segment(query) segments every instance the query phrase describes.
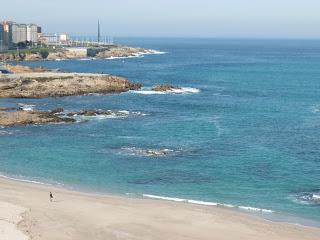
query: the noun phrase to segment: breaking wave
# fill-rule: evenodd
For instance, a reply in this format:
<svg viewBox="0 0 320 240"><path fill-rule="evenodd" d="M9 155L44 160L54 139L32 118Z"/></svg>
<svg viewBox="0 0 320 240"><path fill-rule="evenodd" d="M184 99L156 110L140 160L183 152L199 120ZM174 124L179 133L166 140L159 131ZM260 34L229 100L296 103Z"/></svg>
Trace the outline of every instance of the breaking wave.
<svg viewBox="0 0 320 240"><path fill-rule="evenodd" d="M201 201L188 199L177 198L161 196L146 194L142 194L143 197L146 198L162 200L178 202L183 202L197 205L210 206L217 206L230 208L239 209L247 211L256 212L269 213L273 213L274 211L267 209L253 207L247 206L237 206L235 205L222 203L214 202Z"/></svg>
<svg viewBox="0 0 320 240"><path fill-rule="evenodd" d="M120 57L112 56L104 59L109 60L123 59L136 58L141 58L145 56L143 55L159 55L166 54L166 52L159 51L150 49L143 52L133 53L133 54L129 56L124 56Z"/></svg>
<svg viewBox="0 0 320 240"><path fill-rule="evenodd" d="M23 110L24 111L33 111L35 107L35 105L28 104L18 103L19 109Z"/></svg>
<svg viewBox="0 0 320 240"><path fill-rule="evenodd" d="M106 113L98 114L90 116L75 114L71 116L69 115L66 116L71 117L74 119L78 122L81 122L91 120L95 120L114 119L119 119L123 118L132 117L147 116L148 114L138 111L132 111L132 112L125 110L111 111L113 110L107 110Z"/></svg>
<svg viewBox="0 0 320 240"><path fill-rule="evenodd" d="M180 88L176 88L171 90L163 91L154 91L150 89L135 90L129 91L132 93L142 94L147 95L156 95L173 94L190 94L199 93L200 91L200 89L189 87L184 87Z"/></svg>
<svg viewBox="0 0 320 240"><path fill-rule="evenodd" d="M0 130L0 136L4 136L13 135L13 132L11 131Z"/></svg>

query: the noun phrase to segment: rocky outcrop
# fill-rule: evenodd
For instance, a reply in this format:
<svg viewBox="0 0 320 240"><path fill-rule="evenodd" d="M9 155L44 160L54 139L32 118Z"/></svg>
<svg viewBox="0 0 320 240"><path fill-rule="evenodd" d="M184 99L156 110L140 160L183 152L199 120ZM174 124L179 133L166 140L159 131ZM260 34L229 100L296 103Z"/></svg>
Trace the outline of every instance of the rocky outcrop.
<svg viewBox="0 0 320 240"><path fill-rule="evenodd" d="M51 71L47 69L42 67L33 68L28 66L18 65L11 65L7 64L2 66L10 72L13 73L37 73L44 72L48 72Z"/></svg>
<svg viewBox="0 0 320 240"><path fill-rule="evenodd" d="M109 48L104 51L97 53L96 57L101 58L120 57L126 57L135 56L139 54L147 53L149 51L142 48L135 48L123 46L119 46L115 47Z"/></svg>
<svg viewBox="0 0 320 240"><path fill-rule="evenodd" d="M151 90L156 91L162 92L173 91L179 89L180 89L182 88L170 85L157 85L151 88L153 89Z"/></svg>
<svg viewBox="0 0 320 240"><path fill-rule="evenodd" d="M103 74L91 74L44 72L35 72L31 73L7 74L2 74L0 78L0 98L34 98L57 97L88 94L91 93L115 93L126 92L126 91L139 89L141 85L131 83L127 80L120 77Z"/></svg>
<svg viewBox="0 0 320 240"><path fill-rule="evenodd" d="M57 116L53 113L49 112L37 111L27 111L19 110L17 111L0 111L0 126L7 127L19 125L40 124L55 123L59 123L74 122L75 120L71 118L65 118Z"/></svg>

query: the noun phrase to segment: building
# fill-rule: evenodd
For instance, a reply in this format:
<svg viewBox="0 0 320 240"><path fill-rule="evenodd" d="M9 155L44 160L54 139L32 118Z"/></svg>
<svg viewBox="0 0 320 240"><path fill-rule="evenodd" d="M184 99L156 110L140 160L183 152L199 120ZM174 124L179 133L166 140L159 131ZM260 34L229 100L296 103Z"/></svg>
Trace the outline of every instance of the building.
<svg viewBox="0 0 320 240"><path fill-rule="evenodd" d="M57 45L59 42L59 36L56 34L46 34L40 33L38 34L39 38L39 41L44 44L51 45Z"/></svg>
<svg viewBox="0 0 320 240"><path fill-rule="evenodd" d="M59 43L62 44L67 44L70 40L70 39L68 35L69 34L64 33L60 33L62 34L59 34Z"/></svg>
<svg viewBox="0 0 320 240"><path fill-rule="evenodd" d="M2 24L0 24L0 52L4 51L6 47L4 43L4 28Z"/></svg>
<svg viewBox="0 0 320 240"><path fill-rule="evenodd" d="M4 30L4 44L8 47L6 48L11 49L13 44L12 39L12 24L14 23L10 22L4 22L2 23Z"/></svg>
<svg viewBox="0 0 320 240"><path fill-rule="evenodd" d="M13 25L12 23L12 41L15 45L16 44L23 42L26 42L27 40L27 25L25 24L18 24L14 23Z"/></svg>
<svg viewBox="0 0 320 240"><path fill-rule="evenodd" d="M34 43L37 43L38 41L38 26L34 24L30 24L28 25L27 26L27 30L26 28L27 34L27 41Z"/></svg>

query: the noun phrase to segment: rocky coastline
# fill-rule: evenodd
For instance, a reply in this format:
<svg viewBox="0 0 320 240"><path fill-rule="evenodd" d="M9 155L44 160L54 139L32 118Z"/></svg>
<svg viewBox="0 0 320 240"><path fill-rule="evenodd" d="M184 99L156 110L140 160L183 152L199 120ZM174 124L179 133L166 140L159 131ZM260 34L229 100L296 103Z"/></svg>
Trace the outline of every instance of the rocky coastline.
<svg viewBox="0 0 320 240"><path fill-rule="evenodd" d="M62 60L80 59L89 57L93 58L97 58L126 57L134 57L139 55L150 54L154 54L154 51L141 48L137 48L125 46L117 45L111 45L113 46L101 47L87 47L79 48L75 47L57 48L55 49L51 48L43 49L37 49L16 51L12 51L5 53L0 53L0 62L25 61L33 61L56 60Z"/></svg>
<svg viewBox="0 0 320 240"><path fill-rule="evenodd" d="M122 110L107 110L85 109L74 112L65 112L63 108L57 108L50 111L40 111L30 108L29 107L27 111L25 107L19 107L15 108L0 108L0 127L7 127L23 125L43 124L56 123L70 123L77 122L77 117L95 117L99 116L110 117L117 117L119 118L126 117L130 114L135 115L139 115L135 112L131 112Z"/></svg>

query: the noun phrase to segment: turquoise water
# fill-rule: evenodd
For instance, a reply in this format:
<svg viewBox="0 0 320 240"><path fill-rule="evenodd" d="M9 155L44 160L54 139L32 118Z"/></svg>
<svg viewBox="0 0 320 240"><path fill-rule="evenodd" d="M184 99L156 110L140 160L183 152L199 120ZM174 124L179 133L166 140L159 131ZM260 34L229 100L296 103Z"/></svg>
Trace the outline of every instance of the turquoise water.
<svg viewBox="0 0 320 240"><path fill-rule="evenodd" d="M18 103L31 104L37 109L51 109L62 106L67 112L88 108L123 110L140 113L123 118L103 119L91 119L74 124L29 126L0 129L0 172L4 175L48 183L59 184L76 189L119 194L131 193L139 196L146 194L253 207L272 210L277 213L320 221L320 124L320 41L276 40L148 39L119 39L120 42L166 52L161 55L148 55L141 58L85 61L54 61L25 63L34 66L41 66L79 72L103 72L119 75L141 83L146 87L142 93L131 92L118 95L96 95L41 99L0 99L0 106L14 106ZM147 91L149 86L166 83L201 90L193 93L157 95ZM170 149L169 154L163 157L150 157L145 154L146 149Z"/></svg>

